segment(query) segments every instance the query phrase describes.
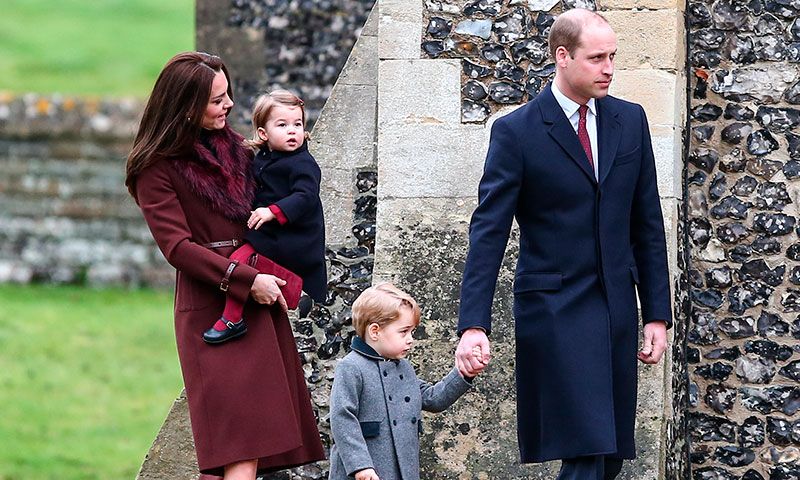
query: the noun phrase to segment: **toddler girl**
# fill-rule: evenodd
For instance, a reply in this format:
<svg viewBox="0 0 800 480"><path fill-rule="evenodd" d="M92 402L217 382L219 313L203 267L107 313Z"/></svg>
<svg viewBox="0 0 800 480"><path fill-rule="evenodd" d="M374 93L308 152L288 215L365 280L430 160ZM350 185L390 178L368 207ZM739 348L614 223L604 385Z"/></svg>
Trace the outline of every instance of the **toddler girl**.
<svg viewBox="0 0 800 480"><path fill-rule="evenodd" d="M231 259L244 264L256 252L302 277L304 291L317 302L325 299L327 288L327 277L325 259L325 230L322 206L319 196L321 173L319 167L307 148L304 103L299 97L285 90L277 90L258 98L254 106L252 120L254 131L253 139L247 143L258 150L252 166L257 188L254 201L254 209L247 223L249 229L244 236L246 242L231 255ZM207 343L216 344L241 336L248 330L242 315L244 305L228 295L225 308L219 320L202 335Z"/></svg>

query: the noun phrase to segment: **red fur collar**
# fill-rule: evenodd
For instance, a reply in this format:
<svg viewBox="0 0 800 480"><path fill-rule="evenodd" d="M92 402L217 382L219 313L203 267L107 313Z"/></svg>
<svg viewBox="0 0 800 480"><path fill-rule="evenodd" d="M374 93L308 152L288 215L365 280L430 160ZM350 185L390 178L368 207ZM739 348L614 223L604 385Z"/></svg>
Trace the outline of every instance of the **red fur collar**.
<svg viewBox="0 0 800 480"><path fill-rule="evenodd" d="M224 129L212 132L204 131L194 146L195 155L183 156L171 162L177 172L185 178L191 190L206 202L212 210L235 222L242 222L249 217L254 196L255 184L251 170L252 152L241 144L244 138L227 126Z"/></svg>

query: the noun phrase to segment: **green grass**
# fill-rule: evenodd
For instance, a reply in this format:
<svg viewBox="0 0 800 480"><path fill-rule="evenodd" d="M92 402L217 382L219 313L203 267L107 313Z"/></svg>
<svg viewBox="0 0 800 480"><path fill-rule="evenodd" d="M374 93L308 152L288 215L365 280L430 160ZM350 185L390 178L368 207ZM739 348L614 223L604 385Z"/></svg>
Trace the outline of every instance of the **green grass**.
<svg viewBox="0 0 800 480"><path fill-rule="evenodd" d="M20 286L1 285L0 290L0 377L0 479L130 479L134 477L172 402L182 387L172 324L171 294L144 290L132 291L119 289L91 290L74 287Z"/></svg>
<svg viewBox="0 0 800 480"><path fill-rule="evenodd" d="M0 91L15 93L25 92L104 95L124 95L147 96L158 73L169 58L177 52L194 49L194 0L3 0L0 19Z"/></svg>

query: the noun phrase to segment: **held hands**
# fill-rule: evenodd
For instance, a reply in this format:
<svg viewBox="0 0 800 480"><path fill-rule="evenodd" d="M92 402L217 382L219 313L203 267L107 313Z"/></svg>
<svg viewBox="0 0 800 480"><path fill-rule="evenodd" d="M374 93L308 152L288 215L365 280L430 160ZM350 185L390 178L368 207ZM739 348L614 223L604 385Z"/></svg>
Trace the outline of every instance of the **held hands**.
<svg viewBox="0 0 800 480"><path fill-rule="evenodd" d="M472 377L476 376L482 372L488 364L491 358L490 345L489 341L484 331L478 328L469 328L463 332L456 351L456 366L463 377Z"/></svg>
<svg viewBox="0 0 800 480"><path fill-rule="evenodd" d="M355 480L380 480L375 470L371 468L368 468L363 470L358 471L355 475Z"/></svg>
<svg viewBox="0 0 800 480"><path fill-rule="evenodd" d="M273 275L263 274L257 274L251 288L251 296L258 303L271 305L277 302L284 311L288 310L287 304L279 287L284 286L287 282Z"/></svg>
<svg viewBox="0 0 800 480"><path fill-rule="evenodd" d="M252 211L250 217L247 222L248 228L256 230L261 227L265 223L274 220L276 217L269 208L265 207L260 207Z"/></svg>
<svg viewBox="0 0 800 480"><path fill-rule="evenodd" d="M644 327L643 336L643 348L638 352L637 356L640 361L646 364L658 364L666 349L667 340L666 329L666 323L663 321L655 321L647 323Z"/></svg>

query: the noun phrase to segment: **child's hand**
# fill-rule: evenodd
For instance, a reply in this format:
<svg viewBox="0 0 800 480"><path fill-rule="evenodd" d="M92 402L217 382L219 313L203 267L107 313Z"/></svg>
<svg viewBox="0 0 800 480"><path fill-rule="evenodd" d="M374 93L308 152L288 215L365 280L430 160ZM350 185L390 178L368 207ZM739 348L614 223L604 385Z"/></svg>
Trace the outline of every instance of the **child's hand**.
<svg viewBox="0 0 800 480"><path fill-rule="evenodd" d="M473 347L472 352L472 356L478 361L482 363L483 363L483 355L480 346L477 345Z"/></svg>
<svg viewBox="0 0 800 480"><path fill-rule="evenodd" d="M260 207L251 212L251 215L247 222L248 228L255 230L259 228L265 223L274 220L275 216L269 208L265 207Z"/></svg>
<svg viewBox="0 0 800 480"><path fill-rule="evenodd" d="M374 469L368 468L355 473L355 480L380 480Z"/></svg>
<svg viewBox="0 0 800 480"><path fill-rule="evenodd" d="M483 372L483 369L486 368L486 363L483 362L483 351L479 345L475 345L470 353L477 363L481 365L480 369L474 371L474 375L468 375L463 372L459 370L460 375L465 378L474 378ZM458 365L455 366L458 367Z"/></svg>
<svg viewBox="0 0 800 480"><path fill-rule="evenodd" d="M481 349L480 346L476 345L477 346L474 346L471 352L473 358L478 362L479 362L484 365L484 367L479 370L475 372L475 377L476 376L482 372L485 367L483 360L483 354Z"/></svg>

